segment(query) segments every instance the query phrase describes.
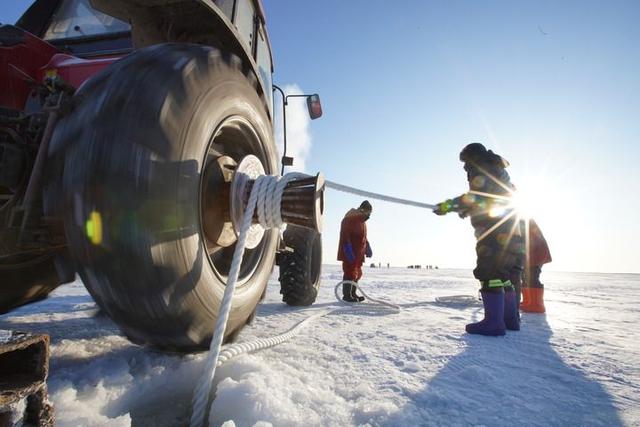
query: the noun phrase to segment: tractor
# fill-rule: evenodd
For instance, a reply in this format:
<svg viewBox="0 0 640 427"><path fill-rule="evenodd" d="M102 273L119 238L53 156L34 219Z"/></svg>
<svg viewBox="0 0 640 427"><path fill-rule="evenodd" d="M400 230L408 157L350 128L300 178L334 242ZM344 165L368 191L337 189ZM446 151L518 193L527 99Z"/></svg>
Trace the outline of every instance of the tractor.
<svg viewBox="0 0 640 427"><path fill-rule="evenodd" d="M46 297L56 286L74 281L79 276L99 308L111 318L132 342L165 350L187 352L206 348L211 340L250 188L247 184L262 174L277 175L292 161L284 152L279 158L274 139L274 104L273 63L261 0L36 0L14 25L0 25L0 313ZM224 339L229 343L254 316L276 263L284 301L291 305L310 305L315 301L319 284L322 248L320 231L324 186L322 175L297 177L286 185L281 208L286 230L264 230L258 223L251 226ZM318 95L305 95L311 119L323 114Z"/></svg>

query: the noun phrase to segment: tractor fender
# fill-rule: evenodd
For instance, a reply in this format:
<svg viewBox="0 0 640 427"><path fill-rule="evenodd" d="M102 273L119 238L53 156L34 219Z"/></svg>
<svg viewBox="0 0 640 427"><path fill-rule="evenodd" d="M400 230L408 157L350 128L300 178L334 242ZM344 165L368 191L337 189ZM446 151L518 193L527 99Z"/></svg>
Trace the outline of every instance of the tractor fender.
<svg viewBox="0 0 640 427"><path fill-rule="evenodd" d="M46 64L58 51L55 47L30 33L13 25L0 25L0 106L22 111L24 108L31 89L31 81L38 81L38 75L40 68Z"/></svg>
<svg viewBox="0 0 640 427"><path fill-rule="evenodd" d="M185 0L168 2L160 7L157 0L138 0L134 3L128 0L90 0L94 8L131 24L132 42L135 49L163 43L193 43L218 47L221 51L234 54L241 58L245 64L250 66L259 83L258 93L264 98L267 90L271 91L262 80L252 53L253 48L243 41L241 35L231 21L212 0ZM264 22L264 14L262 5L260 1L255 1L256 11L259 19Z"/></svg>

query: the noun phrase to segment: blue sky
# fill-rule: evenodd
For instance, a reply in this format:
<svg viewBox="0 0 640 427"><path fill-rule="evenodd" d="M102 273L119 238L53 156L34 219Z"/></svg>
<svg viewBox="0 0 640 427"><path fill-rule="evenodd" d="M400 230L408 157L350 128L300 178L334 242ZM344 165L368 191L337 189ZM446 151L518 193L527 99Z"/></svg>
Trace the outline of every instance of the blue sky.
<svg viewBox="0 0 640 427"><path fill-rule="evenodd" d="M637 169L640 129L640 2L574 1L550 2L470 1L265 1L276 67L275 82L297 83L304 91L321 93L325 117L310 124L313 145L306 163L308 171L322 170L330 180L370 190L433 203L466 191L465 175L457 156L461 148L469 142L482 142L511 161L509 170L515 185L546 194L538 203L536 216L549 241L554 259L548 269L576 271L640 272L639 218L640 174ZM398 265L436 264L442 267L472 267L474 263L474 242L470 225L453 215L442 218L425 211L374 201L374 212L368 226L374 253L373 261ZM325 261L335 260L339 220L348 207L359 204L359 198L328 192L325 228Z"/></svg>
<svg viewBox="0 0 640 427"><path fill-rule="evenodd" d="M322 171L328 179L367 190L433 203L466 191L466 178L457 154L465 144L480 141L512 162L509 171L516 185L538 195L536 217L550 244L554 260L547 269L573 271L640 272L640 173L636 165L640 154L640 2L630 1L397 1L359 1L264 0L275 63L274 81L281 86L297 84L304 92L321 94L325 115L308 126L312 145L305 161L307 172ZM430 211L373 201L374 211L368 225L375 261L400 266L416 264L469 268L474 266L474 240L470 224L454 215L436 217ZM325 262L335 262L339 221L349 207L357 206L362 199L329 191L326 195ZM0 11L0 22L13 22L31 1L9 0Z"/></svg>

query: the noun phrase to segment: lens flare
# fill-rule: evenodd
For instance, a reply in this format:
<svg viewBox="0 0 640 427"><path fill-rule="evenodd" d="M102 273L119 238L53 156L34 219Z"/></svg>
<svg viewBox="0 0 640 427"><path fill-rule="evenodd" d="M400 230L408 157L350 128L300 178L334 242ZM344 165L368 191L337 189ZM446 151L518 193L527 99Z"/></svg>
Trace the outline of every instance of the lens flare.
<svg viewBox="0 0 640 427"><path fill-rule="evenodd" d="M491 218L495 218L502 217L506 212L506 207L502 206L493 206L489 211L489 215Z"/></svg>
<svg viewBox="0 0 640 427"><path fill-rule="evenodd" d="M526 193L518 191L520 192L515 193L512 199L512 203L513 207L517 210L519 217L523 219L531 219L534 215L535 202L533 197Z"/></svg>
<svg viewBox="0 0 640 427"><path fill-rule="evenodd" d="M96 211L92 211L89 216L89 220L88 218L85 225L85 229L88 239L95 245L99 245L102 241L103 236L102 231L102 221L100 213Z"/></svg>
<svg viewBox="0 0 640 427"><path fill-rule="evenodd" d="M527 180L518 186L518 190L513 195L511 203L517 211L520 218L524 219L539 218L545 214L553 204L554 192L548 187L542 179Z"/></svg>

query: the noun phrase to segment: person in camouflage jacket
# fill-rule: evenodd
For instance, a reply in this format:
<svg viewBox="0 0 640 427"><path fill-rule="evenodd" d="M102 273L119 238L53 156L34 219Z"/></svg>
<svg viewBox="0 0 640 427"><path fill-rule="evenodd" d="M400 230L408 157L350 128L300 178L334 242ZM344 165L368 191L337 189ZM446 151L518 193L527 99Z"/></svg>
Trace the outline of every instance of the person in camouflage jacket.
<svg viewBox="0 0 640 427"><path fill-rule="evenodd" d="M467 333L487 335L504 335L505 329L520 330L518 308L519 292L524 262L524 243L515 210L511 203L515 189L506 170L509 164L504 158L487 149L481 143L473 143L466 146L460 153L460 159L464 164L470 191L458 197L439 203L433 211L438 215L444 215L450 212L457 212L461 219L469 216L475 232L477 261L473 274L480 281L485 315L483 321L466 325Z"/></svg>

